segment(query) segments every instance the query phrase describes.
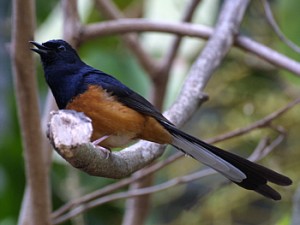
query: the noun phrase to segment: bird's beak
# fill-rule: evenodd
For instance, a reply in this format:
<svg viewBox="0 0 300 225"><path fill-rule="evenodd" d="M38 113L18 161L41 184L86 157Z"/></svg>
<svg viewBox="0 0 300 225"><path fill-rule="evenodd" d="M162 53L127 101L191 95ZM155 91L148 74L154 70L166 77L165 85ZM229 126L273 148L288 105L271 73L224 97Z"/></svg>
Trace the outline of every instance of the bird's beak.
<svg viewBox="0 0 300 225"><path fill-rule="evenodd" d="M45 46L34 41L28 41L36 47L38 48L31 48L31 50L39 54L47 54L51 49Z"/></svg>

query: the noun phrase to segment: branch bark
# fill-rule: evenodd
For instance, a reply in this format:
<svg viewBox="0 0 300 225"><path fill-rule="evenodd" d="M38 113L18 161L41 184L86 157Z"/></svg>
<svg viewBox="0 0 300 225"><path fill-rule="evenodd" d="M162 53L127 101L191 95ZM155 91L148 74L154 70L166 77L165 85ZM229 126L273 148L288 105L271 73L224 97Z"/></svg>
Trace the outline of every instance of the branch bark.
<svg viewBox="0 0 300 225"><path fill-rule="evenodd" d="M185 36L196 37L207 39L212 35L213 29L209 27L202 25L198 24L180 23L176 23L161 21L151 21L143 19L121 19L119 20L106 22L93 24L85 26L82 31L81 35L83 40L87 40L95 38L100 36L120 34L130 32L149 32L151 31L172 33ZM298 76L300 76L300 63L276 51L245 36L241 35L237 35L234 42L235 46L240 48L243 50L251 53L279 68L285 69L293 73Z"/></svg>
<svg viewBox="0 0 300 225"><path fill-rule="evenodd" d="M74 111L64 110L59 110L61 111L54 112L49 123L49 138L57 152L71 164L75 167L91 175L118 179L125 177L149 164L163 153L161 146L144 141L134 145L119 152L112 152L107 160L107 153L102 151L89 142L92 132L91 122L89 118L85 117L83 114L79 114Z"/></svg>
<svg viewBox="0 0 300 225"><path fill-rule="evenodd" d="M285 106L275 111L263 118L253 123L248 126L234 130L225 134L221 135L220 134L217 138L209 139L208 142L217 142L228 138L234 136L239 136L249 132L250 131L259 128L265 127L269 125L273 122L273 120L279 117L285 113L296 105L300 103L300 98L296 99Z"/></svg>
<svg viewBox="0 0 300 225"><path fill-rule="evenodd" d="M69 43L76 49L79 45L81 40L80 38L80 34L82 27L79 16L77 6L77 0L64 0L62 1L63 19L63 36L65 40Z"/></svg>
<svg viewBox="0 0 300 225"><path fill-rule="evenodd" d="M40 115L38 103L37 84L35 77L35 69L33 56L29 49L28 41L33 40L33 36L35 24L35 2L31 0L13 0L13 21L12 44L12 55L14 82L18 110L18 114L21 128L25 161L25 171L27 184L20 215L19 224L37 225L41 224L50 225L50 196L48 174L48 169L44 166L45 162L43 150L43 146L40 119Z"/></svg>
<svg viewBox="0 0 300 225"><path fill-rule="evenodd" d="M277 35L279 39L294 51L298 53L300 53L300 47L289 39L289 38L285 36L285 35L281 30L274 17L272 12L271 7L268 1L269 0L262 0L262 5L263 3L266 18L269 24L274 31L276 35Z"/></svg>

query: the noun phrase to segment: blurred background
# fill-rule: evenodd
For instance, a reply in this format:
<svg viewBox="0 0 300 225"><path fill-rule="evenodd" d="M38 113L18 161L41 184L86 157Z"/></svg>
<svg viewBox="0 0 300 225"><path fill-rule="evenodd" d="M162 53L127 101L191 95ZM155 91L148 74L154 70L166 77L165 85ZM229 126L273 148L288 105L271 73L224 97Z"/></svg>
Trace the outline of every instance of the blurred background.
<svg viewBox="0 0 300 225"><path fill-rule="evenodd" d="M253 192L246 191L233 184L229 184L221 175L212 175L186 185L181 185L153 195L151 210L146 224L178 225L183 224L262 224L275 224L279 225L292 224L293 201L300 179L299 149L300 141L299 135L300 106L296 106L273 123L282 126L287 132L285 140L267 157L259 162L264 165L287 175L293 179L293 185L285 188L275 187L282 195L282 200L278 202L270 201ZM300 95L300 78L283 70L278 69L258 58L234 47L209 82L205 92L209 95L209 99L195 114L183 128L183 129L196 136L205 139L248 125L282 107ZM0 225L12 225L17 223L18 216L25 185L24 166L21 141L15 102L9 52L11 33L11 0L0 0L0 145ZM85 62L115 76L131 88L144 96L149 97L152 83L135 58L117 36L106 36L83 44L78 51ZM55 155L51 172L53 208L56 209L68 200L100 188L115 180L91 177L73 168ZM179 21L187 1L181 0L140 0L114 0L115 4L129 17L143 17L151 19L169 21ZM266 21L261 1L252 1L245 16L240 32L298 61L300 56L280 41ZM168 108L176 98L186 75L205 42L192 38L185 38L171 72L163 109ZM40 1L36 3L37 24L36 41L43 42L52 39L62 38L62 18L60 2L56 0ZM294 42L300 44L300 24L297 20L300 6L300 2L296 0L270 1L276 19L285 34ZM109 203L89 211L78 219L64 224L120 224L124 213L124 200ZM260 140L265 137L273 139L278 135L270 129L259 129L237 138L217 143L220 147L231 150L245 157L249 156ZM150 55L158 60L162 59L168 49L172 35L152 33L141 33L140 38L142 45ZM155 182L159 183L172 178L199 170L205 167L188 157L184 157L156 174ZM211 26L215 23L222 0L203 0L196 11L193 22ZM94 8L93 1L83 0L78 2L82 23L102 22L105 18ZM37 77L39 86L40 108L43 114L48 90L44 80L40 64L37 57ZM162 159L176 152L172 148L168 148Z"/></svg>

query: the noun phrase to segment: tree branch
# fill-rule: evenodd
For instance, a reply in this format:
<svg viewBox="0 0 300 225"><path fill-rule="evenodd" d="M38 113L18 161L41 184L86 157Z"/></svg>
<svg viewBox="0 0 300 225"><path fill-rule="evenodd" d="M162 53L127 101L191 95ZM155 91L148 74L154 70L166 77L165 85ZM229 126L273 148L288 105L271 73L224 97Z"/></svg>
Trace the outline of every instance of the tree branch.
<svg viewBox="0 0 300 225"><path fill-rule="evenodd" d="M165 58L164 58L161 66L162 68L161 70L167 71L167 75L168 74L173 63L180 45L182 40L182 36L179 35L175 37L174 38L167 53L166 54ZM184 13L183 14L182 22L184 23L185 22L186 23L191 21L194 13L197 8L197 5L202 1L200 0L190 0L190 2L188 3Z"/></svg>
<svg viewBox="0 0 300 225"><path fill-rule="evenodd" d="M91 120L80 113L80 115L74 111L64 110L59 110L61 111L54 112L49 123L49 137L56 151L72 165L91 175L118 179L125 177L149 164L163 153L163 146L143 141L119 152L112 152L107 160L107 155L89 142L92 133Z"/></svg>
<svg viewBox="0 0 300 225"><path fill-rule="evenodd" d="M57 210L52 214L52 218L54 219L58 217L64 213L65 212L79 205L92 200L98 198L128 185L150 174L152 174L157 171L170 164L176 160L183 155L182 153L178 152L178 153L171 156L165 160L160 162L158 162L150 166L143 169L143 174L139 174L139 176L132 176L128 178L125 178L117 182L95 191L79 198L71 201L66 204Z"/></svg>
<svg viewBox="0 0 300 225"><path fill-rule="evenodd" d="M207 39L211 36L213 31L212 28L202 25L198 24L180 23L176 23L161 21L151 21L144 19L121 19L119 20L106 22L93 24L85 26L82 31L82 38L85 40L92 39L101 36L110 35L121 34L129 32L163 32L172 33L185 36L196 37ZM253 54L268 62L277 67L288 70L298 76L300 76L300 63L264 45L254 41L249 38L242 35L237 35L234 42L235 46L240 48Z"/></svg>
<svg viewBox="0 0 300 225"><path fill-rule="evenodd" d="M273 15L270 5L268 1L269 0L262 0L265 12L265 15L267 20L271 27L274 31L277 36L278 36L280 40L293 50L298 53L300 53L300 47L293 42L284 35L284 34L279 27L274 18Z"/></svg>
<svg viewBox="0 0 300 225"><path fill-rule="evenodd" d="M77 215L97 206L113 201L122 199L126 199L132 197L147 195L162 191L178 185L185 184L199 179L209 175L216 174L217 172L211 168L207 168L190 174L179 177L174 178L165 182L155 185L139 189L131 190L126 191L104 196L79 205L70 210L69 212L58 217L53 220L53 224L59 224ZM253 161L259 160L267 155L266 152L269 153L277 146L281 143L283 139L281 133L275 140L268 145L265 139L262 140L257 147L253 152L248 159ZM229 181L225 183L230 183Z"/></svg>
<svg viewBox="0 0 300 225"><path fill-rule="evenodd" d="M213 73L220 64L225 55L229 50L234 42L234 38L238 32L238 28L246 8L249 2L248 0L240 0L238 1L225 1L223 6L212 36L211 36L203 50L189 71L189 75L186 80L179 96L169 111L173 111L178 113L172 115L167 112L165 115L174 123L181 125L183 121L177 121L184 115L190 117L202 101L199 102L199 97L203 96L202 91L211 77Z"/></svg>
<svg viewBox="0 0 300 225"><path fill-rule="evenodd" d="M156 62L151 58L149 56L144 50L138 41L138 36L135 34L127 34L122 37L122 38L125 43L129 48L129 50L133 52L140 64L149 75L155 74L156 66ZM123 18L123 15L114 4L112 1L106 0L95 0L96 6L100 12L102 12L107 18L117 20ZM85 40L84 36L82 36L82 40Z"/></svg>
<svg viewBox="0 0 300 225"><path fill-rule="evenodd" d="M43 224L47 225L50 224L50 196L48 174L48 169L44 166L45 162L44 157L40 119L40 115L38 103L37 83L35 77L35 69L33 56L29 49L28 41L33 40L33 36L35 24L35 13L34 1L28 0L21 1L13 0L13 21L12 44L12 65L19 120L21 128L25 161L25 169L27 185L23 200L19 221L19 224L31 224L36 225Z"/></svg>
<svg viewBox="0 0 300 225"><path fill-rule="evenodd" d="M103 198L96 199L92 201L80 206L73 209L69 212L55 219L54 218L53 224L59 224L87 210L92 208L114 200L126 199L129 197L135 197L149 194L164 190L176 185L181 184L183 184L210 174L214 173L215 172L211 169L206 169L208 170L204 170L197 172L198 177L194 174L192 174L177 178L173 179L162 184L157 185L149 187L122 192L117 193L102 197Z"/></svg>
<svg viewBox="0 0 300 225"><path fill-rule="evenodd" d="M77 6L77 0L63 0L61 4L62 4L63 18L63 36L65 40L69 43L75 48L77 48L81 42L80 35L82 27L79 16Z"/></svg>
<svg viewBox="0 0 300 225"><path fill-rule="evenodd" d="M264 127L270 125L273 120L279 117L283 114L287 112L288 110L292 108L296 105L300 103L300 98L298 98L288 104L280 109L255 122L243 128L237 129L227 133L223 135L219 135L218 137L211 139L208 140L208 142L217 142L222 140L227 139L234 136L239 136L249 132L250 131L255 129Z"/></svg>

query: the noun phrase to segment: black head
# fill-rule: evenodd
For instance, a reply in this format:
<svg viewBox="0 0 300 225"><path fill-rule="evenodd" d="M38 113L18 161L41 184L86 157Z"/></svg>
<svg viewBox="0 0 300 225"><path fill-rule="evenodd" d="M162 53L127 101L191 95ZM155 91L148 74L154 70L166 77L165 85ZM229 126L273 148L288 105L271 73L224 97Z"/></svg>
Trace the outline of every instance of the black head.
<svg viewBox="0 0 300 225"><path fill-rule="evenodd" d="M64 108L67 104L78 92L83 76L80 70L89 67L82 62L77 53L68 43L62 40L51 40L41 44L33 41L29 42L37 48L32 48L31 50L39 54L42 62L45 76L47 83L51 89L53 94L60 109Z"/></svg>
<svg viewBox="0 0 300 225"><path fill-rule="evenodd" d="M31 50L39 54L44 67L45 67L57 64L73 64L81 61L77 53L66 41L58 39L59 40L52 40L39 44L39 43L32 41L29 42L34 45L36 48L32 48Z"/></svg>

